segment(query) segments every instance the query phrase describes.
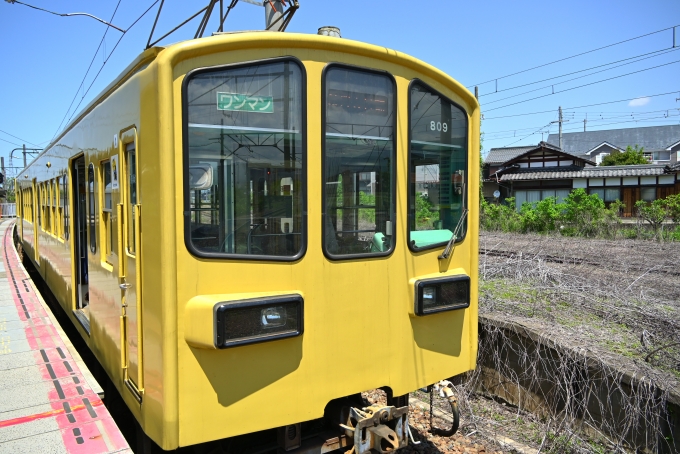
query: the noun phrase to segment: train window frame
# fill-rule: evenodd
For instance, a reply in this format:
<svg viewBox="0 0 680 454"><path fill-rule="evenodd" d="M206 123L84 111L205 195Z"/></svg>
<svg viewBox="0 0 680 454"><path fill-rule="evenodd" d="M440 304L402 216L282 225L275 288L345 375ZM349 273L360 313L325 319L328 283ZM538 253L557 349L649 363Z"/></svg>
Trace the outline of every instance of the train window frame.
<svg viewBox="0 0 680 454"><path fill-rule="evenodd" d="M59 178L61 186L62 206L62 238L65 242L69 240L69 232L70 210L70 202L68 190L68 176L66 173Z"/></svg>
<svg viewBox="0 0 680 454"><path fill-rule="evenodd" d="M399 88L394 75L388 71L375 68L367 67L340 62L330 62L323 68L321 76L321 123L320 127L321 141L321 241L322 252L327 259L334 261L340 261L358 259L369 259L389 257L394 253L398 242L397 227L398 219L397 188L399 176L397 170L397 162L399 158L398 133L399 97ZM393 133L392 161L390 166L390 170L392 178L390 192L390 209L393 216L391 242L390 247L384 252L379 251L363 253L335 254L328 250L325 239L327 234L326 215L326 199L327 195L326 186L326 166L327 146L326 141L327 101L327 73L334 68L338 68L386 77L392 84L393 91L392 95L393 111L392 127Z"/></svg>
<svg viewBox="0 0 680 454"><path fill-rule="evenodd" d="M50 207L51 213L51 231L52 235L56 237L58 234L59 226L57 221L58 209L58 199L57 197L58 193L58 189L56 186L56 178L52 178L50 181L51 193Z"/></svg>
<svg viewBox="0 0 680 454"><path fill-rule="evenodd" d="M195 68L187 72L182 83L182 128L183 140L182 144L183 184L183 222L185 247L195 257L211 259L244 260L266 262L277 262L288 263L300 260L306 254L308 245L308 140L307 113L307 68L301 60L293 56L268 58L215 66ZM195 76L208 73L280 63L286 62L293 63L300 71L300 102L301 170L301 197L299 209L300 215L300 249L296 254L288 256L277 255L250 254L206 251L198 249L193 243L191 235L191 204L189 174L190 161L189 150L189 112L188 89L189 84Z"/></svg>
<svg viewBox="0 0 680 454"><path fill-rule="evenodd" d="M136 258L140 239L137 238L136 222L140 222L136 217L136 213L135 206L140 205L138 162L138 140L135 128L131 128L135 135L128 141L122 142L123 152L123 161L118 163L119 167L117 171L119 181L121 177L120 167L124 167L123 175L126 179L125 183L125 192L123 205L124 227L124 254L132 258Z"/></svg>
<svg viewBox="0 0 680 454"><path fill-rule="evenodd" d="M45 232L45 212L44 214L45 206L44 200L45 192L44 185L41 183L37 183L37 199L39 218L39 225L41 230Z"/></svg>
<svg viewBox="0 0 680 454"><path fill-rule="evenodd" d="M415 211L415 182L410 181L411 176L412 162L411 144L412 140L412 120L411 116L412 108L412 100L411 91L413 86L417 84L459 109L464 114L465 120L466 135L465 140L465 163L464 167L465 173L463 182L464 188L463 201L468 210L470 209L469 204L470 192L468 188L470 179L469 170L470 162L469 157L470 149L470 115L464 107L419 78L414 78L409 83L407 91L408 95L407 104L407 122L408 126L407 137L408 144L407 151L407 171L409 175L407 183L407 242L409 250L413 253L417 253L440 248L446 245L451 239L423 246L414 246L414 242L411 239L411 219L412 211ZM454 244L459 244L465 240L469 227L469 216L466 216L462 230L457 237Z"/></svg>
<svg viewBox="0 0 680 454"><path fill-rule="evenodd" d="M97 237L96 224L96 199L94 194L95 190L96 180L94 165L92 162L88 166L86 187L87 197L87 219L90 253L95 254L97 250L97 242L96 235Z"/></svg>
<svg viewBox="0 0 680 454"><path fill-rule="evenodd" d="M108 164L109 185L112 185L112 178L111 159L100 160L98 184L100 189L99 194L100 240L102 256L102 261L109 266L113 266L114 261L112 256L113 252L113 225L112 221L113 213L113 200L112 193L110 193L110 206L107 206L106 194L107 186L106 180L107 172L106 168Z"/></svg>

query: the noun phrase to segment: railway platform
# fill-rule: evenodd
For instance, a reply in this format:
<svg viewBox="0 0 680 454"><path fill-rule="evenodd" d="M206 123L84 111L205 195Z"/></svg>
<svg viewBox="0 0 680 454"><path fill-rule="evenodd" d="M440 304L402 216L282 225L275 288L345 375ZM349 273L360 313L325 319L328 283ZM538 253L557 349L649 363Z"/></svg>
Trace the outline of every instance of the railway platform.
<svg viewBox="0 0 680 454"><path fill-rule="evenodd" d="M38 293L17 255L12 240L13 219L3 219L0 225L0 347L0 453L72 453L77 454L114 453L133 453L100 398L101 390L56 321L49 308Z"/></svg>

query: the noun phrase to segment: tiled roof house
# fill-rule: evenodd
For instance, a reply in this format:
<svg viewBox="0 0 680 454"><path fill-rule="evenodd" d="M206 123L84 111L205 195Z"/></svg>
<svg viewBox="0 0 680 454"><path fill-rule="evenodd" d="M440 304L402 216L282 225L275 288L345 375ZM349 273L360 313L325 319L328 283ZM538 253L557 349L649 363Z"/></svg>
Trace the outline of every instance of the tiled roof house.
<svg viewBox="0 0 680 454"><path fill-rule="evenodd" d="M525 201L535 202L551 196L563 198L576 188L583 188L589 193L598 195L607 203L620 199L626 206L623 216L632 216L634 204L639 200L652 200L680 192L680 163L678 157L680 150L680 125L666 126L562 134L563 150L554 144L560 140L557 134L551 134L547 141L534 146L497 148L491 149L485 160L484 177L484 196L488 199L495 199L494 194L498 191L501 200L510 197L515 197L517 208ZM615 150L625 151L628 145L644 147L644 152L649 154L650 164L623 166L597 166L603 157Z"/></svg>

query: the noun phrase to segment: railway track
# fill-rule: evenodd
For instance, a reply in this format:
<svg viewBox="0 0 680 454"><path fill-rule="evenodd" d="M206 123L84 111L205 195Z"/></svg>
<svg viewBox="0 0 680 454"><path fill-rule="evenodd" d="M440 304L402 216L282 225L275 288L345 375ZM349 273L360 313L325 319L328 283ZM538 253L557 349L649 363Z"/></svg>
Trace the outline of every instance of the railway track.
<svg viewBox="0 0 680 454"><path fill-rule="evenodd" d="M577 265L586 265L596 267L601 267L611 265L600 261L575 257L560 256L540 253L510 251L504 250L480 248L479 253L480 256L486 255L495 257L516 258L522 260L529 260L535 258L539 258L547 262L560 264ZM680 271L673 270L670 265L659 265L655 267L649 267L637 265L630 265L627 271L637 271L655 274L661 274L671 276L680 276Z"/></svg>

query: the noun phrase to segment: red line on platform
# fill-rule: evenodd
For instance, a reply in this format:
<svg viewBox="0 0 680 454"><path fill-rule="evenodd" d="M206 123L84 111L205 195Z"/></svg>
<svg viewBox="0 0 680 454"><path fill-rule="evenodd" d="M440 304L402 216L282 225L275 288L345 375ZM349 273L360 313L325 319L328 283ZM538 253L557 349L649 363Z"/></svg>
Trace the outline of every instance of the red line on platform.
<svg viewBox="0 0 680 454"><path fill-rule="evenodd" d="M0 428L17 425L33 421L35 420L47 418L59 415L65 413L65 411L62 407L62 409L54 410L12 419L0 421ZM86 405L75 405L70 407L72 412L82 409L86 409ZM92 407L100 406L104 403L100 400L91 403Z"/></svg>

